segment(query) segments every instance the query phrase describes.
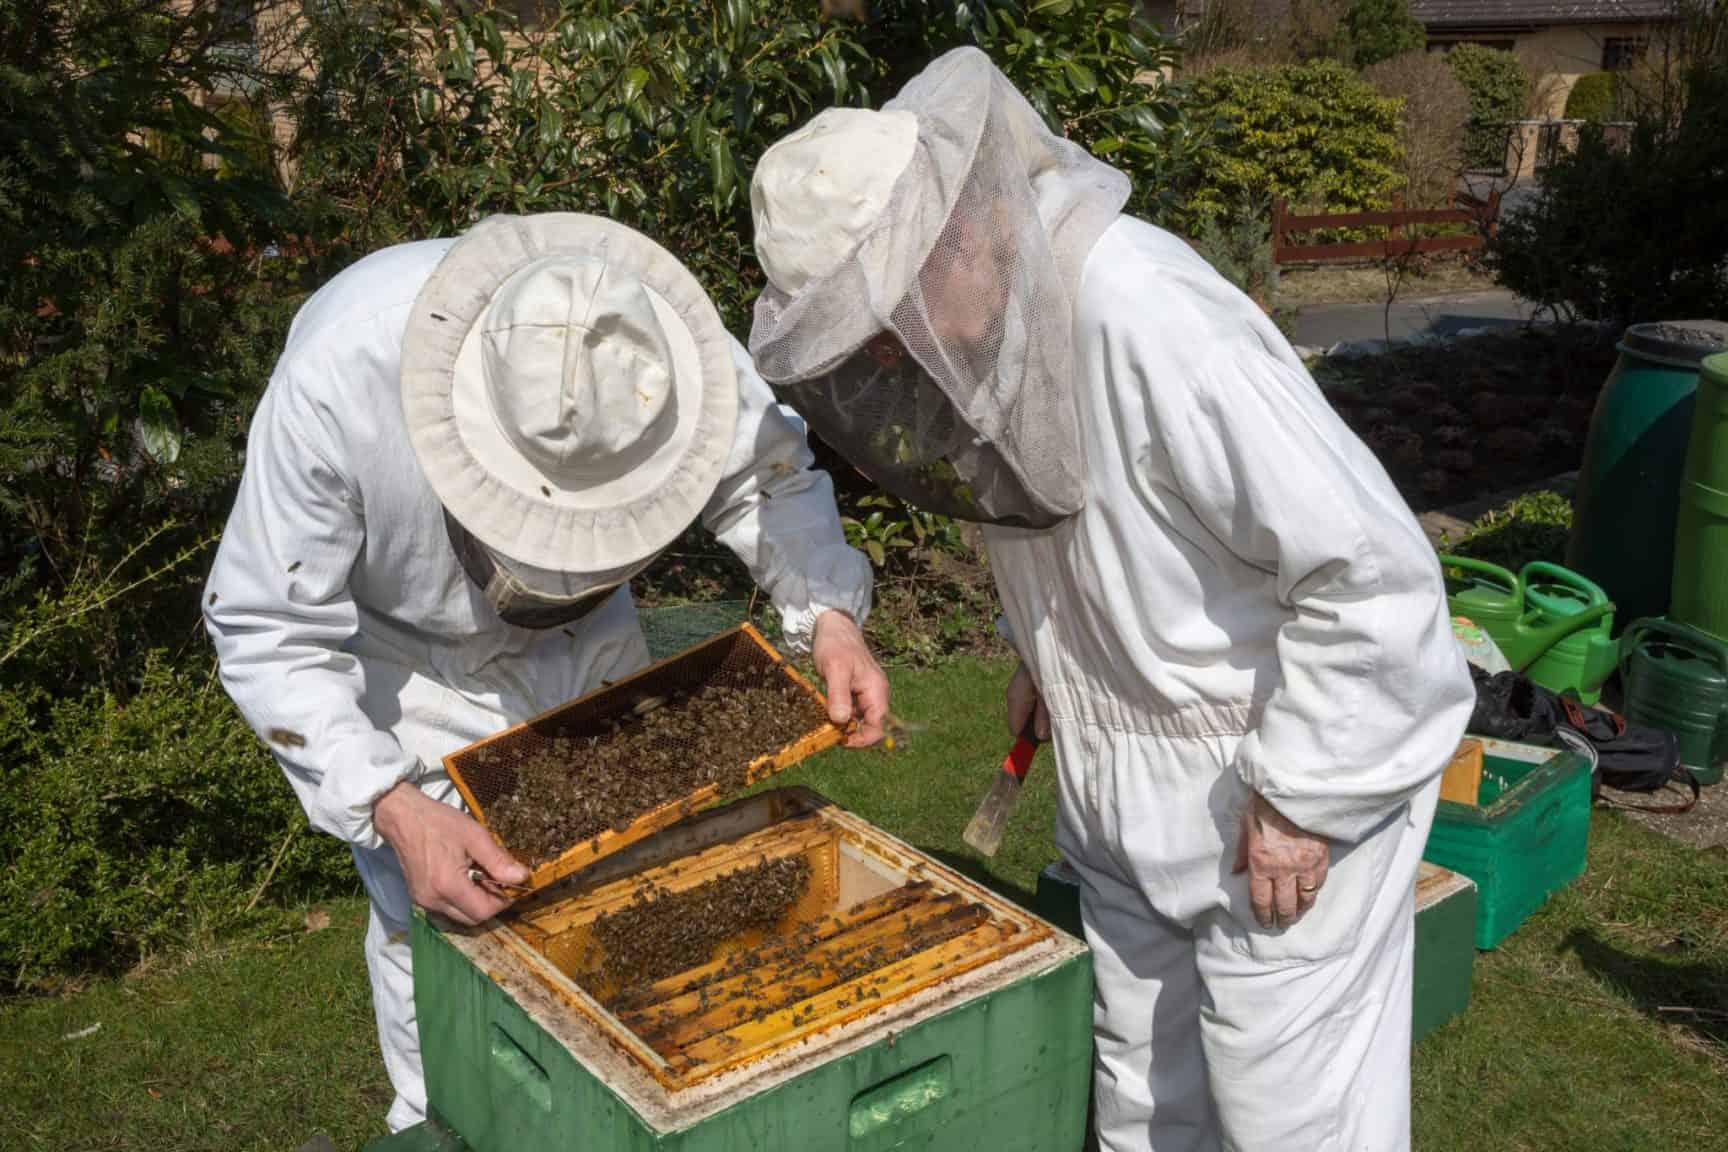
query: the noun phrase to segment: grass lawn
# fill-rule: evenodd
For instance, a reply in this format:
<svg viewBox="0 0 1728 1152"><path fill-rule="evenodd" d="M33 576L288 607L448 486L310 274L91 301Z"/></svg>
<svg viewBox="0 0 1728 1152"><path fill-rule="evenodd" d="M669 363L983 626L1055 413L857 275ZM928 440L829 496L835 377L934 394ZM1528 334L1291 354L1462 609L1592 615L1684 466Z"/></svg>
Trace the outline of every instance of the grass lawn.
<svg viewBox="0 0 1728 1152"><path fill-rule="evenodd" d="M1420 1045L1416 1055L1415 1122L1418 1149L1694 1152L1720 1145L1728 1116L1728 853L1693 853L1605 812L1594 819L1591 869L1496 953L1479 957L1470 1011ZM320 1130L348 1149L381 1132L388 1093L374 1040L360 946L365 905L347 900L328 906L329 927L285 937L248 941L59 998L0 1006L0 1148L8 1150L291 1150ZM959 662L937 671L897 673L897 712L930 727L893 754L830 755L781 778L813 786L898 835L979 874L959 835L1009 741L1000 713L1004 668ZM1052 764L1039 760L1009 838L987 875L1007 893L1024 897L1051 851Z"/></svg>

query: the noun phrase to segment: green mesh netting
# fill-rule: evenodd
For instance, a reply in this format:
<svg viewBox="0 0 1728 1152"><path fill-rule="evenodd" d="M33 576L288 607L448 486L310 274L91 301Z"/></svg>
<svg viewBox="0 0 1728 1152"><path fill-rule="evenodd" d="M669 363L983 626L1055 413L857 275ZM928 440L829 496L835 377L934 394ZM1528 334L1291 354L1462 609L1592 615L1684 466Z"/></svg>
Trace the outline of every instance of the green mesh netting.
<svg viewBox="0 0 1728 1152"><path fill-rule="evenodd" d="M750 602L746 600L731 600L697 604L677 605L640 609L639 617L651 659L656 661L675 655L749 620L773 643L779 640L778 614L759 603L753 620L750 615Z"/></svg>

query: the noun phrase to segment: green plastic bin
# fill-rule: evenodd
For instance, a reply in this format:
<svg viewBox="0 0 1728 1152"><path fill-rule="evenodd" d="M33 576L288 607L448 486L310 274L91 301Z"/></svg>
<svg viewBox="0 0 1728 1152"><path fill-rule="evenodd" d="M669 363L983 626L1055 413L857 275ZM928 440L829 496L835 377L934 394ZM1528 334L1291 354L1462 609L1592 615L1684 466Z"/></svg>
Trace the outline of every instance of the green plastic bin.
<svg viewBox="0 0 1728 1152"><path fill-rule="evenodd" d="M1555 892L1582 874L1586 863L1591 801L1591 775L1588 762L1575 752L1484 739L1484 771L1478 806L1441 800L1423 859L1471 878L1477 884L1476 944L1479 949L1494 949Z"/></svg>
<svg viewBox="0 0 1728 1152"><path fill-rule="evenodd" d="M1669 618L1721 639L1728 639L1728 354L1706 358L1701 368L1678 510Z"/></svg>
<svg viewBox="0 0 1728 1152"><path fill-rule="evenodd" d="M1674 564L1677 511L1701 361L1708 354L1728 350L1728 323L1700 320L1630 326L1619 344L1620 356L1600 394L1591 422L1576 495L1573 527L1565 565L1600 585L1617 605L1620 621L1664 614L1668 608Z"/></svg>

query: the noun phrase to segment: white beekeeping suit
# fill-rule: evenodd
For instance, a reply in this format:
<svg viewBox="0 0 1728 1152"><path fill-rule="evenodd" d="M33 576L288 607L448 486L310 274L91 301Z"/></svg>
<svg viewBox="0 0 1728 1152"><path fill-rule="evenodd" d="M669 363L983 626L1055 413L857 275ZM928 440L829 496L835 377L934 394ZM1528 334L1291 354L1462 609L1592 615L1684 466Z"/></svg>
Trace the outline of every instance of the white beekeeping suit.
<svg viewBox="0 0 1728 1152"><path fill-rule="evenodd" d="M647 238L593 217L548 216L488 219L460 240L405 244L360 260L302 307L250 430L245 474L204 596L225 687L281 763L315 826L349 843L372 904L366 947L383 1053L397 1098L388 1118L393 1130L418 1121L425 1109L407 933L411 904L400 862L373 822L374 803L405 779L453 808L461 802L440 763L447 753L645 666L648 656L626 583L698 517L742 559L779 607L789 646L807 649L817 618L834 609L861 623L870 605L869 563L845 545L827 476L816 471L798 419L777 405L691 275Z"/></svg>
<svg viewBox="0 0 1728 1152"><path fill-rule="evenodd" d="M1380 465L1336 416L1274 325L1177 238L1119 213L1126 179L1054 136L981 53L962 49L938 60L880 112L830 110L765 154L753 181L758 253L769 276L750 343L764 376L850 461L902 496L982 522L1008 628L1050 719L1060 772L1058 846L1082 878L1082 912L1096 967L1097 1112L1101 1145L1110 1152L1200 1152L1213 1149L1393 1152L1408 1147L1413 887L1442 772L1464 730L1474 692L1449 627L1438 560ZM1312 879L1281 877L1313 907L1265 927L1250 906L1260 857L1237 869L1265 810L1313 850Z"/></svg>

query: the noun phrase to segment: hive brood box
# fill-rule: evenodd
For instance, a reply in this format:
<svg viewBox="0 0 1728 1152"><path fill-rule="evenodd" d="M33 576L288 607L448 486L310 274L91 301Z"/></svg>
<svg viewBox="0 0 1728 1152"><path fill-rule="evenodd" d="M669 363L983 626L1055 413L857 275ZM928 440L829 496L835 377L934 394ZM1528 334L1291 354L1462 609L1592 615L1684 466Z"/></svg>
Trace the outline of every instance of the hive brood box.
<svg viewBox="0 0 1728 1152"><path fill-rule="evenodd" d="M519 904L497 922L466 932L416 917L413 940L419 1020L430 1105L478 1152L592 1152L617 1149L752 1149L761 1152L832 1152L911 1147L998 1152L1013 1149L1071 1152L1082 1140L1091 1050L1090 958L1079 942L805 789L766 792L701 815L626 848ZM768 861L805 861L809 884L774 927L738 933L702 965L656 981L623 988L591 979L602 962L596 922L652 892L688 892Z"/></svg>
<svg viewBox="0 0 1728 1152"><path fill-rule="evenodd" d="M1468 877L1477 885L1475 943L1483 951L1495 948L1560 889L1582 874L1586 865L1591 809L1591 765L1579 754L1569 750L1484 739L1484 766L1476 805L1440 800L1423 859Z"/></svg>
<svg viewBox="0 0 1728 1152"><path fill-rule="evenodd" d="M793 693L812 704L813 721L793 740L744 764L721 766L736 771L740 785L753 784L842 741L842 730L826 722L823 698L747 623L590 694L567 703L445 757L444 766L473 816L507 848L511 848L493 825L493 808L516 787L519 766L556 740L602 740L616 735L620 725L640 725L642 705L706 687L772 687ZM565 846L550 858L531 862L528 890L539 890L722 799L726 793L720 784L710 784L644 811L623 827L609 828ZM658 746L694 761L713 752L669 735L653 737Z"/></svg>

